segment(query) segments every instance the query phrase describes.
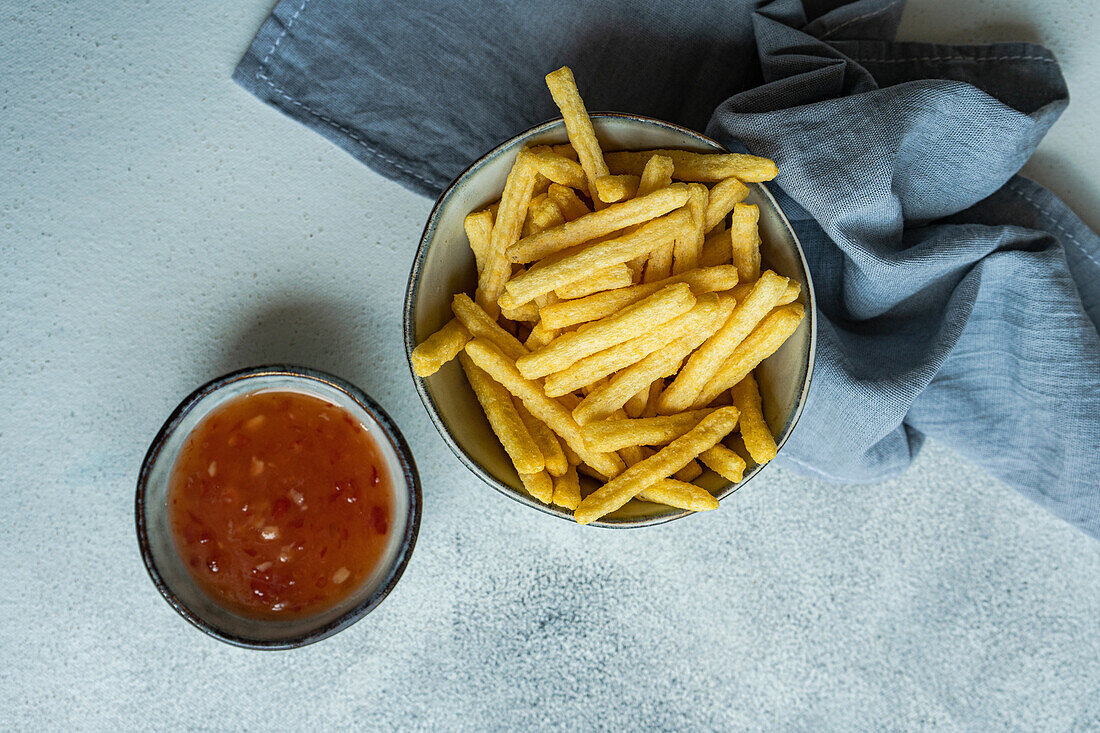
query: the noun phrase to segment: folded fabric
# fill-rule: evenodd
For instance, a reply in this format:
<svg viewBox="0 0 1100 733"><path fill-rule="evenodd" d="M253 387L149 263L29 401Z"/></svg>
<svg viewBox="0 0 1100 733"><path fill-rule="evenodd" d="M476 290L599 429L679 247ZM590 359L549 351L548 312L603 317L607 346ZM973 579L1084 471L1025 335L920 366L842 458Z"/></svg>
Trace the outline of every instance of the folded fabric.
<svg viewBox="0 0 1100 733"><path fill-rule="evenodd" d="M647 3L562 0L552 13L533 13L503 2L439 4L418 0L393 5L365 0L282 0L260 30L233 77L250 92L325 135L374 169L431 197L480 154L529 126L559 115L542 89L542 75L565 63L573 67L590 108L642 113L701 129L731 149L744 149L776 159L782 173L771 187L802 240L813 275L821 318L816 370L806 410L779 459L806 473L841 481L877 481L908 466L926 436L944 442L1062 518L1100 538L1100 277L1100 239L1048 191L1016 174L1069 100L1054 56L1036 45L949 46L893 42L902 0L816 1L774 0L755 11L751 2Z"/></svg>

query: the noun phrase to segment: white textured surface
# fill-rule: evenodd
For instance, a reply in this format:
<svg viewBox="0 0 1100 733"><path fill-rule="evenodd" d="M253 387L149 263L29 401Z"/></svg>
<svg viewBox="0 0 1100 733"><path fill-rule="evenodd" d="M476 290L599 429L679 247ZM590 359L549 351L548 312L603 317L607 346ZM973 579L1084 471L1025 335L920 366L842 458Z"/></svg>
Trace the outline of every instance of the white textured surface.
<svg viewBox="0 0 1100 733"><path fill-rule="evenodd" d="M683 728L843 728L1091 729L1100 723L1100 544L1042 512L941 447L931 445L903 478L880 486L839 487L774 469L712 514L641 532L589 531L534 513L478 484L445 449L414 395L400 345L400 303L415 241L430 206L240 91L228 80L232 67L268 10L267 3L74 3L61 7L3 2L0 13L0 547L0 728L316 728L342 725L444 729L530 725ZM397 591L367 619L333 639L297 652L259 654L226 647L190 628L160 599L141 567L132 525L133 484L144 449L168 412L194 385L234 367L282 358L333 371L361 384L393 414L415 450L424 484L425 510L418 549ZM1071 0L1041 4L927 0L908 9L902 35L950 42L1023 38L1045 42L1060 55L1075 100L1030 169L1096 224L1098 84L1093 3Z"/></svg>

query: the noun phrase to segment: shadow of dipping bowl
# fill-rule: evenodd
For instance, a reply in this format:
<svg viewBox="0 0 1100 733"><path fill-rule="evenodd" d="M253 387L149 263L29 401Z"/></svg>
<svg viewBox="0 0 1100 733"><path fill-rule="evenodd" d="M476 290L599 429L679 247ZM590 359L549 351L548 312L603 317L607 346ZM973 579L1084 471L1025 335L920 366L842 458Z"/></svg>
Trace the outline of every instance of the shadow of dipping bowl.
<svg viewBox="0 0 1100 733"><path fill-rule="evenodd" d="M373 610L397 584L412 553L419 527L421 508L420 485L412 454L395 424L375 402L354 385L329 374L297 366L275 365L249 368L217 378L194 391L173 412L155 438L144 459L138 479L136 497L136 527L141 554L149 576L167 602L190 623L206 633L229 644L254 649L291 649L311 644L343 630ZM189 434L210 413L236 397L266 391L291 391L315 397L344 409L364 427L372 437L392 479L394 507L388 542L376 567L353 592L331 608L309 617L284 620L257 619L237 615L217 604L195 584L176 549L169 524L167 498L170 476L178 455Z"/></svg>
<svg viewBox="0 0 1100 733"><path fill-rule="evenodd" d="M475 261L464 231L464 216L498 200L519 149L526 146L569 142L561 119L536 126L499 146L471 165L441 194L427 222L412 268L405 301L404 332L407 356L413 348L452 318L451 304L453 293L474 293L477 281ZM780 451L801 414L812 377L816 334L816 319L814 293L805 257L795 233L764 184L750 183L747 203L759 206L762 265L801 284L800 302L806 306L808 316L783 346L756 369L765 416L777 437ZM492 431L456 359L425 380L413 375L417 390L435 426L456 456L485 482L507 496L540 511L573 521L572 513L560 507L544 505L526 493L511 462ZM593 125L604 150L678 149L704 153L727 152L719 143L686 128L639 115L592 114ZM591 524L599 526L624 528L660 524L692 513L634 499L620 509ZM721 499L743 487L765 467L757 465L747 470L742 481L734 485L708 470L696 482ZM591 491L596 483L582 476L582 491Z"/></svg>

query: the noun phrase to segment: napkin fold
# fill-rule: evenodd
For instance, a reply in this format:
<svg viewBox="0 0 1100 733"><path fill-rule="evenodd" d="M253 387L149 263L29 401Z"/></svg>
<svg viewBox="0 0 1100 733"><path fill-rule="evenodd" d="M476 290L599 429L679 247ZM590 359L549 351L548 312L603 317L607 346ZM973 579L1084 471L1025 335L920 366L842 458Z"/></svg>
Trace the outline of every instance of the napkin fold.
<svg viewBox="0 0 1100 733"><path fill-rule="evenodd" d="M1016 174L1069 101L1066 87L1053 54L1034 44L955 46L893 42L904 0L773 0L754 10L754 3L719 1L696 3L562 0L548 13L505 2L439 3L417 0L394 4L363 0L283 0L272 11L233 75L251 93L329 138L369 166L417 192L433 197L483 151L558 112L543 89L543 74L566 63L573 67L589 108L647 114L704 131L732 150L746 150L775 159L781 174L770 186L800 237L812 271L821 316L816 370L805 412L778 460L802 472L838 481L880 481L905 470L927 435L954 448L1064 520L1100 538L1100 239L1051 193Z"/></svg>

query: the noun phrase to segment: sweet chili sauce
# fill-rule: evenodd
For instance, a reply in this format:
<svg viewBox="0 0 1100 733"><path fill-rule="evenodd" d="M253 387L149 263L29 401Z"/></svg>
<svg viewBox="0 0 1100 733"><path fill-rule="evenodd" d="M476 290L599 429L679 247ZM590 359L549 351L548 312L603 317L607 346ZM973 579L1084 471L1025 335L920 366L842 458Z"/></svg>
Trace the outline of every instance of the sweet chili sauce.
<svg viewBox="0 0 1100 733"><path fill-rule="evenodd" d="M196 584L222 606L245 617L290 619L312 615L338 604L374 571L386 547L394 505L392 481L378 447L366 429L344 409L311 396L295 392L277 391L248 394L231 400L204 418L188 436L172 469L168 494L168 515L177 550Z"/></svg>

